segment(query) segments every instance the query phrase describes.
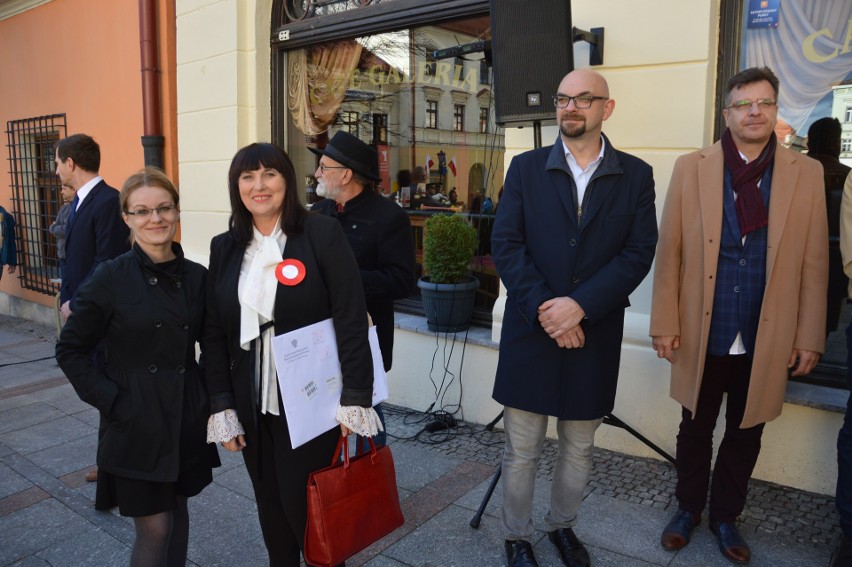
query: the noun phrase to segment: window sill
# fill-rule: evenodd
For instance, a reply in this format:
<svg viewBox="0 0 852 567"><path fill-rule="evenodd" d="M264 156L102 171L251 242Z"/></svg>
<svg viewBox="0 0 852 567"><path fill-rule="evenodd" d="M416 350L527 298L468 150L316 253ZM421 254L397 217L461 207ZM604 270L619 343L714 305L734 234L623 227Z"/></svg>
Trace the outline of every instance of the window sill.
<svg viewBox="0 0 852 567"><path fill-rule="evenodd" d="M498 350L499 345L491 340L491 329L480 326L472 325L468 330L456 333L438 333L443 336L448 336L452 335L457 339L462 340L466 340L467 343ZM400 329L411 332L428 336L434 337L437 332L429 330L425 317L405 313L395 312L395 326Z"/></svg>

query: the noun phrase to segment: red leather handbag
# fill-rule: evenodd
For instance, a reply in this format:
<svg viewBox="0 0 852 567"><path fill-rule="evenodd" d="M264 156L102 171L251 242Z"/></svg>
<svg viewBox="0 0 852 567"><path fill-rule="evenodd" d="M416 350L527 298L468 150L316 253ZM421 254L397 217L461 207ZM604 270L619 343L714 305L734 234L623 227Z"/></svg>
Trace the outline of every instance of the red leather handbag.
<svg viewBox="0 0 852 567"><path fill-rule="evenodd" d="M347 438L341 435L330 466L311 473L308 480L307 524L304 553L306 563L319 567L332 567L341 563L402 525L404 520L400 507L393 460L389 447L385 446L377 449L369 437L370 451L359 454L350 460ZM343 462L338 461L343 448Z"/></svg>

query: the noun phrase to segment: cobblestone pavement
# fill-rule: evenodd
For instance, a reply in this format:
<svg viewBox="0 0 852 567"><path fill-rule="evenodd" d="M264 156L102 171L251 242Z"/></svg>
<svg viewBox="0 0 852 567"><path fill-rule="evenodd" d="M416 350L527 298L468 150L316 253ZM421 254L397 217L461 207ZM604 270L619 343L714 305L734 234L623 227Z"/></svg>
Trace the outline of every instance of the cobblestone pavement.
<svg viewBox="0 0 852 567"><path fill-rule="evenodd" d="M740 523L762 531L791 538L798 543L833 549L842 537L833 497L797 490L764 481L752 480L746 507L740 518ZM678 507L674 496L676 473L672 464L658 460L631 456L597 448L588 491L620 500L673 512ZM449 456L496 466L501 462L504 433L498 429L493 432L485 431L483 426L461 423L458 429L447 432L430 433L422 430L425 421L431 421L430 416L404 408L385 404L385 412L390 428L399 443L434 443L434 449ZM539 478L551 481L557 447L554 441L547 440L539 467Z"/></svg>

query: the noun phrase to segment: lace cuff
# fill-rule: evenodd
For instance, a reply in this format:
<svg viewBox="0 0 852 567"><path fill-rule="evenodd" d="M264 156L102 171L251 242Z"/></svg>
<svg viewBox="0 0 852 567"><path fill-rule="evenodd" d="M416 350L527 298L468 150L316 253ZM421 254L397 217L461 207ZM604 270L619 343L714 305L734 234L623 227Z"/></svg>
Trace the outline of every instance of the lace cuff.
<svg viewBox="0 0 852 567"><path fill-rule="evenodd" d="M377 435L379 431L385 431L382 425L378 415L372 407L366 408L358 406L339 406L336 414L336 418L339 423L345 426L354 433L363 437L373 437Z"/></svg>
<svg viewBox="0 0 852 567"><path fill-rule="evenodd" d="M213 414L209 417L207 427L207 443L219 443L231 440L237 436L245 433L243 428L239 421L236 411L232 409L226 409L226 410Z"/></svg>

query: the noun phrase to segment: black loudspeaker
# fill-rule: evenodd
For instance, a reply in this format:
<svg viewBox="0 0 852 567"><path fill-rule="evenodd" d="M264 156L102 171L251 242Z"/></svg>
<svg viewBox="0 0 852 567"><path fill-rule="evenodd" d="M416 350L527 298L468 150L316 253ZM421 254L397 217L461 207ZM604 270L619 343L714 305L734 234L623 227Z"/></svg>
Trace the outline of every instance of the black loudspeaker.
<svg viewBox="0 0 852 567"><path fill-rule="evenodd" d="M551 100L562 78L573 69L573 31L570 0L489 0L491 23L491 43L496 123L516 126L541 122L555 122L555 109Z"/></svg>

